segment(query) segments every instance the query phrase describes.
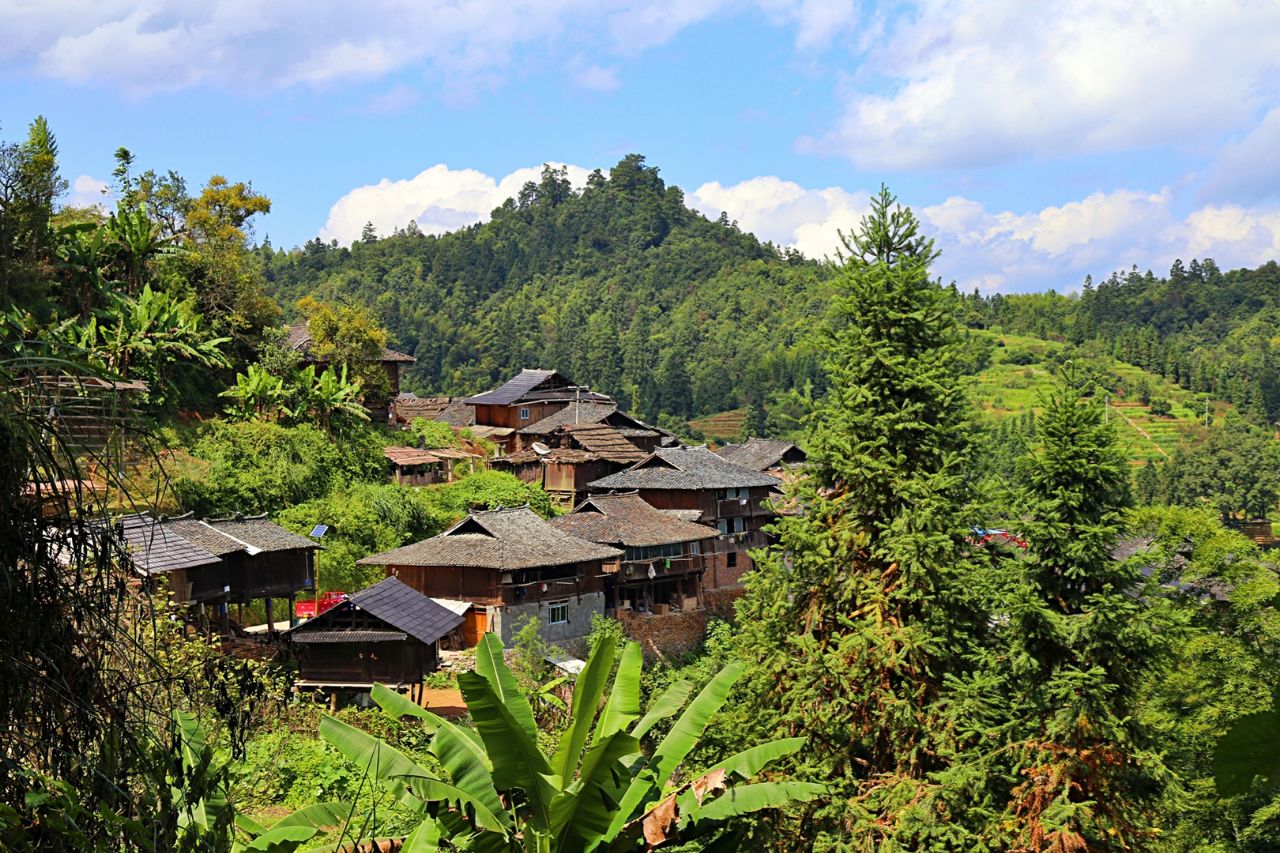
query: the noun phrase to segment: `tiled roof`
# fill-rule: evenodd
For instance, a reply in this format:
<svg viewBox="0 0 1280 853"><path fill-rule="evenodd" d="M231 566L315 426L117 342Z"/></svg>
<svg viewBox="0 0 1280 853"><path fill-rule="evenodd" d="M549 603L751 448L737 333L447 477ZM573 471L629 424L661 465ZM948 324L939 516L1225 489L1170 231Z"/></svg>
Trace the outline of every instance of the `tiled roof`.
<svg viewBox="0 0 1280 853"><path fill-rule="evenodd" d="M510 570L609 559L619 556L619 551L564 534L539 517L527 507L474 512L449 530L432 538L359 560L362 565L438 566L444 567L463 566L503 570Z"/></svg>
<svg viewBox="0 0 1280 853"><path fill-rule="evenodd" d="M213 565L221 562L219 556L192 543L169 526L147 516L131 515L120 519L117 524L132 563L139 573L149 575L165 573L177 570Z"/></svg>
<svg viewBox="0 0 1280 853"><path fill-rule="evenodd" d="M520 433L526 435L550 435L565 424L597 424L618 410L616 403L581 402L572 404L520 429Z"/></svg>
<svg viewBox="0 0 1280 853"><path fill-rule="evenodd" d="M559 379L559 384L568 385L573 384L553 370L525 368L519 374L499 387L466 399L466 403L470 405L490 404L495 405L507 405L523 399L526 395L554 377Z"/></svg>
<svg viewBox="0 0 1280 853"><path fill-rule="evenodd" d="M663 509L659 511L684 521L695 522L699 520L703 513L701 509Z"/></svg>
<svg viewBox="0 0 1280 853"><path fill-rule="evenodd" d="M594 491L647 489L694 490L763 487L773 487L781 484L779 479L726 461L702 446L660 448L630 468L592 482L588 486Z"/></svg>
<svg viewBox="0 0 1280 853"><path fill-rule="evenodd" d="M433 643L462 624L465 617L446 608L394 577L389 577L372 586L353 595L348 599L348 603L362 609L392 626L403 631L425 643Z"/></svg>
<svg viewBox="0 0 1280 853"><path fill-rule="evenodd" d="M396 446L386 446L384 450L384 456L393 464L399 466L410 466L441 463L442 459L426 449Z"/></svg>
<svg viewBox="0 0 1280 853"><path fill-rule="evenodd" d="M709 539L718 535L718 531L713 528L683 520L650 505L634 492L629 493L592 496L582 502L569 514L553 519L550 523L563 532L595 542L628 547L645 547Z"/></svg>
<svg viewBox="0 0 1280 853"><path fill-rule="evenodd" d="M405 641L408 635L401 631L367 630L346 630L324 631L320 630L295 632L289 635L294 642L309 644L324 644L354 642L382 642Z"/></svg>
<svg viewBox="0 0 1280 853"><path fill-rule="evenodd" d="M790 456L798 463L804 460L805 453L793 443L782 440L752 437L742 444L727 444L716 451L717 455L735 464L750 468L757 471L762 471L782 465L786 456Z"/></svg>
<svg viewBox="0 0 1280 853"><path fill-rule="evenodd" d="M220 557L245 550L246 544L218 530L207 522L189 518L178 519L166 520L162 525L167 529L172 530L191 543Z"/></svg>
<svg viewBox="0 0 1280 853"><path fill-rule="evenodd" d="M544 452L539 452L530 448L521 451L496 458L490 461L491 466L501 468L505 466L538 463L560 463L575 464L596 461L604 457L591 451L575 448L551 448Z"/></svg>
<svg viewBox="0 0 1280 853"><path fill-rule="evenodd" d="M474 424L474 408L466 404L463 398L446 396L440 397L421 397L408 393L403 393L391 400L396 419L409 423L418 418L439 421L457 427L465 427Z"/></svg>
<svg viewBox="0 0 1280 853"><path fill-rule="evenodd" d="M287 342L288 346L300 352L305 356L310 355L311 338L306 322L301 322L290 325L288 333ZM384 347L382 354L379 361L384 362L413 363L417 360L409 355Z"/></svg>
<svg viewBox="0 0 1280 853"><path fill-rule="evenodd" d="M305 549L321 549L320 545L308 538L291 532L280 526L264 518L247 518L243 519L213 520L207 523L219 532L266 552Z"/></svg>
<svg viewBox="0 0 1280 853"><path fill-rule="evenodd" d="M570 435L573 441L586 450L596 453L602 458L616 463L627 464L637 462L645 458L646 454L630 442L611 426L603 423L593 424L570 424L563 427L566 433Z"/></svg>

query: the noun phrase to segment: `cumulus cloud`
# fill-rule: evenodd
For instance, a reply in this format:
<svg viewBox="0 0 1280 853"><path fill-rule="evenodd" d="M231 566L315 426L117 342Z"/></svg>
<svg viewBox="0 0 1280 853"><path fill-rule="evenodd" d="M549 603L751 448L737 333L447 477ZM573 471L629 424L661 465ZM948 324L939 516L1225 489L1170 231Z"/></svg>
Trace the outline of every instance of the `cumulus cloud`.
<svg viewBox="0 0 1280 853"><path fill-rule="evenodd" d="M408 179L398 180L383 179L379 183L355 188L340 198L332 207L320 237L326 240L336 239L342 244L349 244L359 237L366 222L371 222L379 234L386 235L414 220L423 233L436 234L458 229L488 219L492 211L507 199L516 197L525 183L539 181L543 166L518 169L498 180L474 169L451 169L443 164L437 164ZM552 163L566 169L570 182L576 187L584 187L590 170L578 166Z"/></svg>
<svg viewBox="0 0 1280 853"><path fill-rule="evenodd" d="M945 280L953 280L964 289L1019 291L1078 288L1085 275L1103 276L1131 265L1165 271L1175 258L1212 257L1224 268L1259 264L1280 256L1280 209L1221 206L1202 207L1182 216L1176 214L1174 194L1167 188L1157 192L1119 189L1028 212L992 211L978 201L958 196L915 210L943 253L935 271ZM833 257L839 245L838 232L851 230L868 208L868 193L832 187L813 189L774 177L759 177L728 186L706 183L689 196L689 203L710 217L725 214L762 239L795 248L812 257Z"/></svg>
<svg viewBox="0 0 1280 853"><path fill-rule="evenodd" d="M77 176L71 183L70 192L66 199L66 205L76 207L105 207L109 197L107 193L109 188L106 182L86 174Z"/></svg>
<svg viewBox="0 0 1280 853"><path fill-rule="evenodd" d="M175 0L152 0L145 5L119 0L47 0L41 3L1 2L7 32L0 42L0 63L33 68L52 78L117 86L135 94L180 90L199 85L274 90L296 85L325 86L351 80L372 79L406 68L421 69L451 85L491 85L510 69L514 51L523 48L522 62L545 60L583 50L623 58L665 43L687 27L742 5L725 0L369 0L360 4L282 0L269 3L217 0L197 4ZM797 28L796 44L806 50L820 47L852 19L852 0L757 0L779 24ZM582 85L604 89L617 85L613 70L603 61L579 70Z"/></svg>
<svg viewBox="0 0 1280 853"><path fill-rule="evenodd" d="M842 154L865 168L975 167L993 165L1025 157L1059 156L1210 139L1248 126L1280 83L1280 3L1239 0L1205 3L1194 0L1147 0L1053 4L1019 3L1006 0L920 0L915 9L891 22L886 41L864 54L861 69L851 80L842 118L826 136L801 142L805 150Z"/></svg>

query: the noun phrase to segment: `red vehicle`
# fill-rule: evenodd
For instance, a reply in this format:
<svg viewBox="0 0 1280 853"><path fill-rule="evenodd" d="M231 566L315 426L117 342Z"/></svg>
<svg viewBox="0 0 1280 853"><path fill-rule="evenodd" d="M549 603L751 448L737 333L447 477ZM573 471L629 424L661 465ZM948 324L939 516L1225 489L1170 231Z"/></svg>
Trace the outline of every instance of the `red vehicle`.
<svg viewBox="0 0 1280 853"><path fill-rule="evenodd" d="M299 619L308 619L325 612L347 599L346 593L341 591L329 591L320 595L318 602L314 597L295 601L295 617Z"/></svg>

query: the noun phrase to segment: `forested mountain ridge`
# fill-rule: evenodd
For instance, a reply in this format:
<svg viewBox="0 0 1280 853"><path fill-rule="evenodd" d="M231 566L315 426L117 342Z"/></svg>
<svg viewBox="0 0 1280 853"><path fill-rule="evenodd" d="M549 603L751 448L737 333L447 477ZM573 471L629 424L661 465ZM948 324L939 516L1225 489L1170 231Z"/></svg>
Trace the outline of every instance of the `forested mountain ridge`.
<svg viewBox="0 0 1280 853"><path fill-rule="evenodd" d="M488 388L525 366L552 366L615 397L639 414L656 420L660 412L685 418L744 405L761 412L768 390L821 382L820 357L807 345L807 333L825 312L828 267L761 242L725 219L713 221L686 207L681 189L666 185L642 157L631 154L605 174L594 172L581 192L573 189L563 171L551 169L493 212L491 221L438 236L423 236L414 225L382 240L371 233L348 249L316 239L289 253L261 246L269 291L286 310L305 295L369 306L391 334L394 343L418 360L406 377L406 387L421 392L460 393Z"/></svg>

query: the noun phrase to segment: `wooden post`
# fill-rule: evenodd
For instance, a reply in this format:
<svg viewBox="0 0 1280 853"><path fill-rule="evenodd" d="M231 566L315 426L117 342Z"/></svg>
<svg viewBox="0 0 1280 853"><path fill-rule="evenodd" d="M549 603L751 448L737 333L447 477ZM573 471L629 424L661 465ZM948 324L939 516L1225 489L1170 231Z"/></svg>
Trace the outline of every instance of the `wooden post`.
<svg viewBox="0 0 1280 853"><path fill-rule="evenodd" d="M336 691L332 692L331 691L329 705L331 713L337 713L337 699L338 699Z"/></svg>
<svg viewBox="0 0 1280 853"><path fill-rule="evenodd" d="M295 595L292 591L287 598L288 606L288 614L289 624L291 628L295 626L296 622L296 612Z"/></svg>
<svg viewBox="0 0 1280 853"><path fill-rule="evenodd" d="M265 599L265 609L267 626L266 637L273 638L275 633L273 613L273 605L271 596Z"/></svg>

